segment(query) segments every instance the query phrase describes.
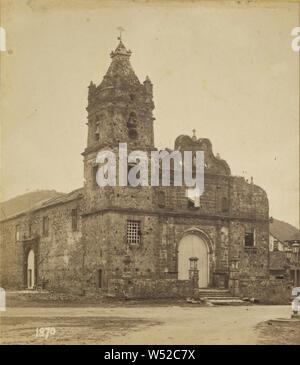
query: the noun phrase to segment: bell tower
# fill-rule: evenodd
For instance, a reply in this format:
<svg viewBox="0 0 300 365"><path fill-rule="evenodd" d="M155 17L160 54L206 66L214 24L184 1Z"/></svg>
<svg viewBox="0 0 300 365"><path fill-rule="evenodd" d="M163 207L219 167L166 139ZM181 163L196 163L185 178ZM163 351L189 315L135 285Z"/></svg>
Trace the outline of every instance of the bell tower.
<svg viewBox="0 0 300 365"><path fill-rule="evenodd" d="M131 51L126 49L122 41L119 36L119 43L115 51L111 52L111 63L101 83L97 87L92 81L89 86L87 111L88 113L88 134L87 147L84 153L86 155L95 150L99 150L106 147L113 148L118 147L119 143L127 143L129 150L136 149L149 150L154 147L153 124L154 119L152 113L154 107L152 89L152 84L148 76L142 84L131 67L130 61Z"/></svg>
<svg viewBox="0 0 300 365"><path fill-rule="evenodd" d="M128 153L133 150L140 150L148 152L154 149L153 114L154 105L153 100L153 86L148 76L142 84L135 73L130 62L131 51L126 49L120 35L119 43L114 51L111 52L111 63L102 81L97 85L91 82L88 88L87 125L88 129L87 145L83 153L84 159L84 171L86 194L90 197L90 201L99 199L102 192L97 189L95 178L96 168L95 161L98 152L102 150L109 150L117 152L120 143L127 143L127 147Z"/></svg>

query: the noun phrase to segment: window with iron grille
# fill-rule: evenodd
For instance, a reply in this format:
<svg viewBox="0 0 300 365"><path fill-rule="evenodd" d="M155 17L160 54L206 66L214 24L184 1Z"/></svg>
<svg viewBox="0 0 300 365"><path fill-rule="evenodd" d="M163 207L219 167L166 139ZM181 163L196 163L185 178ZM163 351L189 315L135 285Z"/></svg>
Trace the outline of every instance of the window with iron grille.
<svg viewBox="0 0 300 365"><path fill-rule="evenodd" d="M244 243L245 247L254 247L255 245L255 231L253 230L249 232L246 231L245 234L244 239Z"/></svg>
<svg viewBox="0 0 300 365"><path fill-rule="evenodd" d="M140 221L130 220L128 220L127 223L127 243L130 244L140 244L141 240L140 223Z"/></svg>

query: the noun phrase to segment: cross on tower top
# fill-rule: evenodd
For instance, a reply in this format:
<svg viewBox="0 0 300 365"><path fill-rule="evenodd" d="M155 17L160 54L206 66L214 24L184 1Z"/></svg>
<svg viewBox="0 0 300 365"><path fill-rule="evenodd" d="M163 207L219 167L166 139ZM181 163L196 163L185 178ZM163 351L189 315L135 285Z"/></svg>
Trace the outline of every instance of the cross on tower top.
<svg viewBox="0 0 300 365"><path fill-rule="evenodd" d="M193 134L192 139L195 141L197 139L196 134L196 130L194 129L192 130Z"/></svg>
<svg viewBox="0 0 300 365"><path fill-rule="evenodd" d="M125 30L123 27L119 26L118 28L117 26L117 30L119 31L118 41L119 39L121 42L122 38L122 32L126 31Z"/></svg>

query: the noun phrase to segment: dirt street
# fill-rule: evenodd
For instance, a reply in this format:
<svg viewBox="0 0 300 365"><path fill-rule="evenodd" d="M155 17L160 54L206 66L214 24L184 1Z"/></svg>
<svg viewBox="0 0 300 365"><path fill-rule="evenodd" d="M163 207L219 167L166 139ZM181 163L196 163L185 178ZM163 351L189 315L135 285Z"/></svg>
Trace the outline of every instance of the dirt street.
<svg viewBox="0 0 300 365"><path fill-rule="evenodd" d="M6 312L2 312L0 317L1 331L1 343L6 344L16 343L21 344L74 344L78 343L89 344L250 344L267 343L278 343L277 334L274 339L270 338L270 333L265 331L266 325L262 327L261 323L272 319L290 317L290 306L264 306L260 305L250 306L200 307L158 306L148 307L144 306L126 307L93 307L71 308L66 307L42 308L8 308ZM300 330L298 325L296 332Z"/></svg>

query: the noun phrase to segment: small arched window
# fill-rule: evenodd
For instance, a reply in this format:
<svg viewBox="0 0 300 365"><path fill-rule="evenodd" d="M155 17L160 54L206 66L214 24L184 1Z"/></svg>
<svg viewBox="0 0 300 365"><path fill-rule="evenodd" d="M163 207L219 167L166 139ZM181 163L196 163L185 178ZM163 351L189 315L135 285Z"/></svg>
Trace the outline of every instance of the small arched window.
<svg viewBox="0 0 300 365"><path fill-rule="evenodd" d="M137 137L137 117L136 113L132 112L131 112L128 119L127 124L129 138L134 139L138 138Z"/></svg>
<svg viewBox="0 0 300 365"><path fill-rule="evenodd" d="M98 116L96 116L95 121L94 133L94 137L95 141L99 141L100 135L100 117Z"/></svg>

